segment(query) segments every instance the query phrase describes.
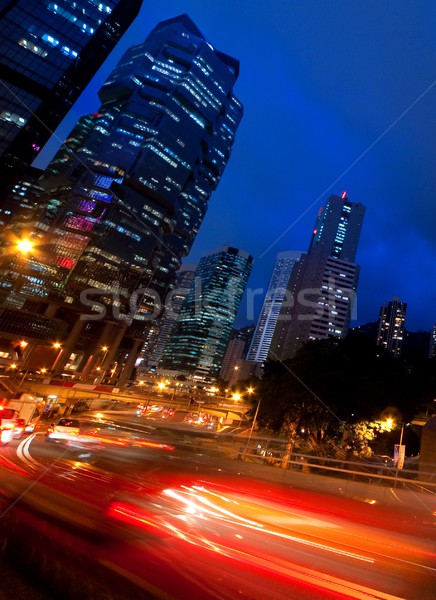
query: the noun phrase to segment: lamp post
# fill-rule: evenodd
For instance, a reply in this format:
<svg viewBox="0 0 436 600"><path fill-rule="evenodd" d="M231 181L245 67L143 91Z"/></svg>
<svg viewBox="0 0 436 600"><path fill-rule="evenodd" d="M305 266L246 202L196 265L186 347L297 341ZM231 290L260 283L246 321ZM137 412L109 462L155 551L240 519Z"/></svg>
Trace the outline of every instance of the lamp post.
<svg viewBox="0 0 436 600"><path fill-rule="evenodd" d="M405 425L403 421L401 429L399 445L401 446L402 444L404 432L404 429Z"/></svg>
<svg viewBox="0 0 436 600"><path fill-rule="evenodd" d="M176 398L177 387L178 387L182 384L180 384L177 382L176 382L173 387L172 396L171 394L170 402L169 406L172 407L173 400L176 404L175 400Z"/></svg>
<svg viewBox="0 0 436 600"><path fill-rule="evenodd" d="M256 423L259 410L261 403L262 399L259 399L254 416L252 424L248 438L245 450L243 457L244 462L246 458L246 457L254 430Z"/></svg>
<svg viewBox="0 0 436 600"><path fill-rule="evenodd" d="M103 355L100 364L96 369L100 375L98 383L102 383L104 378L106 374L106 369L103 370L103 369L107 355L109 350L108 346L104 345L101 349L103 351Z"/></svg>
<svg viewBox="0 0 436 600"><path fill-rule="evenodd" d="M12 363L9 365L9 369L12 373L13 374L9 375L9 378L12 383L15 382L15 381L17 377L16 373L18 368L18 366L16 363Z"/></svg>
<svg viewBox="0 0 436 600"><path fill-rule="evenodd" d="M57 351L58 351L52 365L50 369L51 373L55 373L55 375L53 376L57 376L56 368L62 359L63 358L64 350L62 347L62 344L58 341L54 342L53 341L52 348Z"/></svg>
<svg viewBox="0 0 436 600"><path fill-rule="evenodd" d="M398 475L398 471L403 468L404 464L405 456L405 445L403 445L403 439L405 426L408 426L402 421L401 428L399 444L394 446L394 463L396 471L395 474L395 478L397 481ZM397 483L398 482L395 481L395 488Z"/></svg>

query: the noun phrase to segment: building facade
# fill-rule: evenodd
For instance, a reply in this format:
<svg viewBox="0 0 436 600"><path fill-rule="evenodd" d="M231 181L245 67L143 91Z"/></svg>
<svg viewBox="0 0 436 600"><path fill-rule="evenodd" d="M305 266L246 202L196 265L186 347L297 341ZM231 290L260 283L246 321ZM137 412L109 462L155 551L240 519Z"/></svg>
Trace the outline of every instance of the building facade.
<svg viewBox="0 0 436 600"><path fill-rule="evenodd" d="M283 303L271 344L269 356L273 360L285 360L292 357L304 343L313 340L329 338L342 338L347 334L350 321L355 306L356 294L360 268L354 262L365 211L364 206L359 203L351 203L345 193L341 196L331 195L325 207L319 211L314 227L308 252L302 255L292 272L288 285L286 303Z"/></svg>
<svg viewBox="0 0 436 600"><path fill-rule="evenodd" d="M429 357L429 358L433 358L436 357L436 324L434 324L430 335Z"/></svg>
<svg viewBox="0 0 436 600"><path fill-rule="evenodd" d="M152 336L149 334L141 354L141 362L138 371L141 369L145 373L150 369L156 368L170 339L179 317L183 305L189 292L195 276L196 265L183 265L177 274L177 279L175 287L167 297L163 314L161 319L155 323L156 333Z"/></svg>
<svg viewBox="0 0 436 600"><path fill-rule="evenodd" d="M219 250L205 255L200 261L196 271L193 283L181 311L180 316L170 340L165 349L159 368L166 371L170 370L183 373L203 380L217 378L220 372L224 355L229 341L236 316L252 268L253 258L248 254L235 248L226 246Z"/></svg>
<svg viewBox="0 0 436 600"><path fill-rule="evenodd" d="M38 182L45 191L34 208L26 210L11 223L3 237L3 256L9 256L3 263L2 305L10 311L18 311L27 336L38 339L40 328L32 326L35 312L51 326L56 318L63 327L57 337L63 338L63 352L54 366L55 374L62 371L73 353L77 356L76 371L90 378L101 358L101 347L109 347L101 371L111 371L119 383L130 376L151 326L162 313L166 295L172 287L183 256L188 253L206 212L209 198L217 186L229 158L243 109L232 91L240 70L238 61L213 48L186 14L163 22L153 29L145 42L128 50L99 92L102 105L98 112L81 118ZM14 253L14 239L26 233L34 244L35 251L25 257Z"/></svg>
<svg viewBox="0 0 436 600"><path fill-rule="evenodd" d="M377 339L377 345L384 348L395 357L400 358L405 334L405 321L407 304L400 301L398 297L394 297L393 300L386 304L383 304L380 310Z"/></svg>
<svg viewBox="0 0 436 600"><path fill-rule="evenodd" d="M143 0L108 0L104 2L89 0L46 2L39 0L12 0L4 4L0 10L1 85L0 93L0 223L7 222L14 208L9 202L9 193L67 113L139 12Z"/></svg>
<svg viewBox="0 0 436 600"><path fill-rule="evenodd" d="M223 358L221 371L219 378L226 382L230 382L233 379L238 379L239 363L245 360L254 332L254 327L250 325L240 329L233 330Z"/></svg>
<svg viewBox="0 0 436 600"><path fill-rule="evenodd" d="M290 278L292 271L296 264L301 259L302 252L288 251L277 254L276 262L266 295L247 356L247 360L263 364L267 358L274 333L286 294Z"/></svg>

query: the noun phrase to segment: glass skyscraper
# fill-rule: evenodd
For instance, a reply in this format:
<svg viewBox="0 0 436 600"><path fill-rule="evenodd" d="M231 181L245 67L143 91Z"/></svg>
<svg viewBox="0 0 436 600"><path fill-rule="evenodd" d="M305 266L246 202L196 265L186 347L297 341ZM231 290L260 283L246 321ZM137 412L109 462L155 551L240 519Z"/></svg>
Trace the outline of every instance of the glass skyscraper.
<svg viewBox="0 0 436 600"><path fill-rule="evenodd" d="M188 253L206 212L208 200L219 181L229 158L243 109L232 90L239 73L238 61L213 48L186 14L163 22L153 29L145 42L128 50L99 92L102 105L97 113L81 118L38 182L45 190L34 210L26 211L11 224L10 231L24 232L24 222L38 249L14 271L3 272L3 305L21 312L21 318L30 310L51 319L55 317L68 324L63 357L56 365L55 371L62 370L71 351L82 357L78 368L84 377L91 376L102 344L110 347L104 359L123 381L131 373L150 325L161 313L166 294L172 288L182 257ZM37 330L28 334L37 338Z"/></svg>
<svg viewBox="0 0 436 600"><path fill-rule="evenodd" d="M179 372L203 379L208 378L212 379L218 377L240 303L252 268L253 258L248 254L235 248L227 246L203 256L196 270L194 279L187 297L181 309L180 316L159 364L159 369Z"/></svg>
<svg viewBox="0 0 436 600"><path fill-rule="evenodd" d="M141 356L141 365L145 370L156 367L163 354L166 345L169 341L178 319L183 305L189 292L190 288L195 276L196 265L183 265L177 275L177 279L175 287L167 297L164 312L161 319L156 322L156 331L154 336L148 335L145 346L142 351Z"/></svg>
<svg viewBox="0 0 436 600"><path fill-rule="evenodd" d="M286 294L287 288L292 271L294 267L301 257L302 252L288 251L278 254L271 279L251 343L247 356L247 360L257 362L263 364L267 358L272 339Z"/></svg>
<svg viewBox="0 0 436 600"><path fill-rule="evenodd" d="M270 349L270 358L274 360L284 360L293 356L302 345L310 340L344 337L347 333L354 306L359 275L359 267L354 262L365 211L365 207L359 203L351 203L345 193L341 196L331 195L325 206L319 211L314 227L308 252L302 255L290 278L287 293L287 302L283 304Z"/></svg>
<svg viewBox="0 0 436 600"><path fill-rule="evenodd" d="M42 147L138 14L143 0L76 0L59 0L55 2L36 0L11 0L0 4L0 61L1 65L0 102L0 222L8 221L12 206L3 206L11 189L35 158Z"/></svg>

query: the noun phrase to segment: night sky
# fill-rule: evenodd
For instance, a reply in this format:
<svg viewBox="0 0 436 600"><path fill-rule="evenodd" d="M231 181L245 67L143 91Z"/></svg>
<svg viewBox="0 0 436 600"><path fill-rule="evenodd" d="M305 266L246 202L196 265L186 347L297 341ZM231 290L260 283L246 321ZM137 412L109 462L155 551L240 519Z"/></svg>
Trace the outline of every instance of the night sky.
<svg viewBox="0 0 436 600"><path fill-rule="evenodd" d="M362 266L357 298L357 319L351 326L377 320L380 306L395 296L408 303L406 327L409 331L429 330L436 321L436 212L435 195L436 3L426 0L259 0L167 0L161 3L145 1L139 17L77 103L67 122L57 133L63 140L75 119L99 108L96 92L128 46L141 42L159 21L187 12L214 47L240 60L240 76L234 91L245 107L245 114L238 131L233 153L218 188L211 198L209 209L187 263L197 262L203 254L226 243L252 253L255 263L248 286L266 290L278 251L307 250L317 212L332 193L341 195L346 189L349 199L367 206L356 262ZM249 321L245 301L236 323L241 327ZM257 296L253 317L259 314L263 297Z"/></svg>

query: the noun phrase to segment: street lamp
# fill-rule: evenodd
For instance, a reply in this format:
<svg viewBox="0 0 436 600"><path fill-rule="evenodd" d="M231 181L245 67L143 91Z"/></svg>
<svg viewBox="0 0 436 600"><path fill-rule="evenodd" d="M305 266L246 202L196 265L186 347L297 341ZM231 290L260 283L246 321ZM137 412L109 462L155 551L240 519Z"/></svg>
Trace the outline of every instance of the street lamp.
<svg viewBox="0 0 436 600"><path fill-rule="evenodd" d="M18 376L18 370L17 372L18 366L16 363L11 363L9 366L9 371L10 369L11 373L9 376L11 382L15 382Z"/></svg>
<svg viewBox="0 0 436 600"><path fill-rule="evenodd" d="M35 244L29 238L25 237L20 239L19 239L16 244L16 248L20 254L25 255L29 254L34 248Z"/></svg>
<svg viewBox="0 0 436 600"><path fill-rule="evenodd" d="M243 460L245 460L249 447L251 440L255 427L257 420L258 413L261 403L262 399L259 399L256 409L252 424L248 438L243 458Z"/></svg>
<svg viewBox="0 0 436 600"><path fill-rule="evenodd" d="M166 386L166 383L163 381L161 381L157 383L157 388L161 391L165 390Z"/></svg>
<svg viewBox="0 0 436 600"><path fill-rule="evenodd" d="M100 363L98 367L96 367L96 370L99 374L100 376L99 380L100 379L99 383L102 383L104 378L106 374L106 369L103 370L103 369L108 351L109 351L109 346L105 345L101 347L102 352L103 350L103 355Z"/></svg>

